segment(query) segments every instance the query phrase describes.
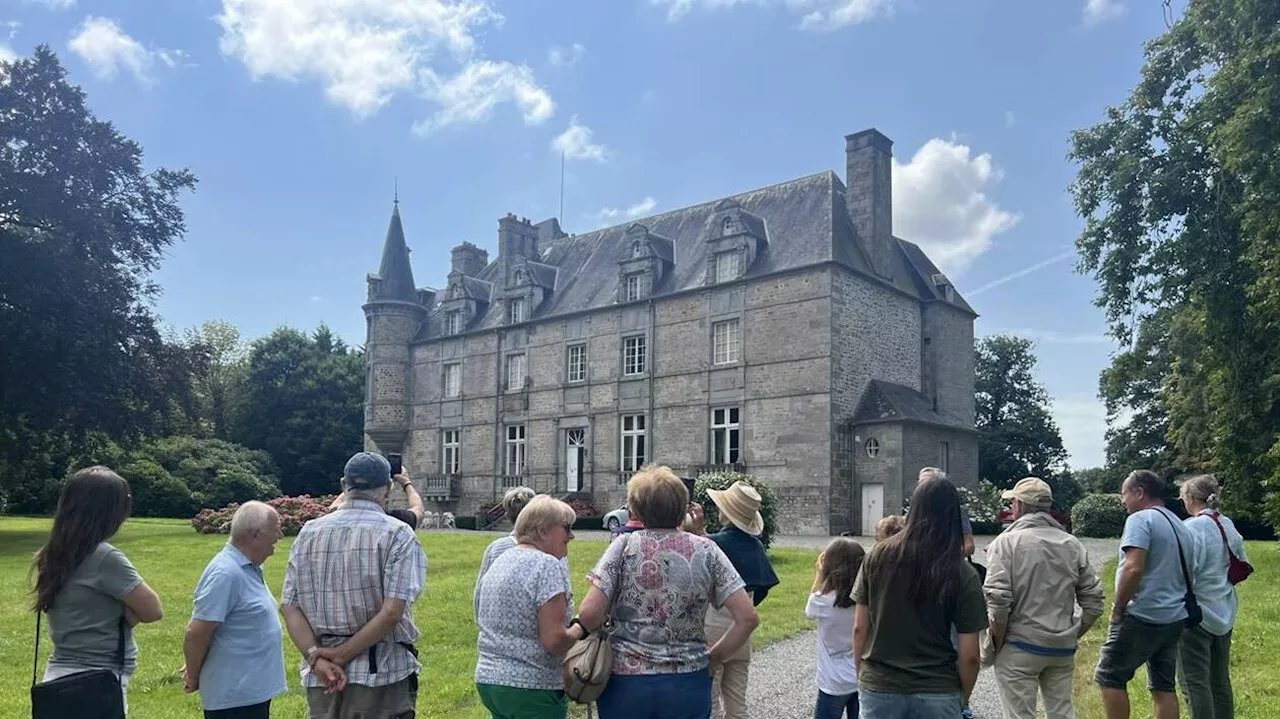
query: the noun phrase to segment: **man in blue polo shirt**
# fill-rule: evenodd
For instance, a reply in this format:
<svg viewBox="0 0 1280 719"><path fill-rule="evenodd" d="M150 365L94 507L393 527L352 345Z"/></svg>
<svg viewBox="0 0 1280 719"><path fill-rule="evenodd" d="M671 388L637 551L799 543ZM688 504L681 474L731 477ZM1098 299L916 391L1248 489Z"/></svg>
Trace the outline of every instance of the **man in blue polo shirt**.
<svg viewBox="0 0 1280 719"><path fill-rule="evenodd" d="M273 553L276 542L282 535L279 516L273 508L262 502L245 502L232 517L230 542L209 562L195 590L193 615L184 635L184 688L188 693L200 691L205 719L269 719L271 700L286 691L281 625L278 616L276 600L264 582L261 566Z"/></svg>

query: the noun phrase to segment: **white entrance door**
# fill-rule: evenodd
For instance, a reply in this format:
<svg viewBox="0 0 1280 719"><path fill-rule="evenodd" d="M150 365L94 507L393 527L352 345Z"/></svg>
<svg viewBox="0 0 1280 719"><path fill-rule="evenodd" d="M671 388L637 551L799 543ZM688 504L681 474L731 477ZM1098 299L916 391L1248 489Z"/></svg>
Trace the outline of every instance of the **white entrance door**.
<svg viewBox="0 0 1280 719"><path fill-rule="evenodd" d="M877 483L861 484L862 500L862 514L861 531L864 536L870 536L874 534L875 523L885 516L883 509L883 495L884 485Z"/></svg>
<svg viewBox="0 0 1280 719"><path fill-rule="evenodd" d="M576 492L581 490L582 473L585 457L585 429L568 429L566 433L566 489L570 492Z"/></svg>

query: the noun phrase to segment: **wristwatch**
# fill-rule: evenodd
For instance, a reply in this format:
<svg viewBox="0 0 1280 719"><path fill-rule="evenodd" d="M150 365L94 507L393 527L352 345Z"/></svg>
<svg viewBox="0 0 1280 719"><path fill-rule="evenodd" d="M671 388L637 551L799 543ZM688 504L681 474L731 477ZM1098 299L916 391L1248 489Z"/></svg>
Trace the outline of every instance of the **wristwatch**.
<svg viewBox="0 0 1280 719"><path fill-rule="evenodd" d="M579 626L582 632L582 635L580 639L585 639L590 635L590 631L581 623L579 618L575 616L571 620L568 626L572 626L576 625Z"/></svg>
<svg viewBox="0 0 1280 719"><path fill-rule="evenodd" d="M308 665L313 667L317 658L319 657L320 648L314 645L306 650L305 649L304 656Z"/></svg>

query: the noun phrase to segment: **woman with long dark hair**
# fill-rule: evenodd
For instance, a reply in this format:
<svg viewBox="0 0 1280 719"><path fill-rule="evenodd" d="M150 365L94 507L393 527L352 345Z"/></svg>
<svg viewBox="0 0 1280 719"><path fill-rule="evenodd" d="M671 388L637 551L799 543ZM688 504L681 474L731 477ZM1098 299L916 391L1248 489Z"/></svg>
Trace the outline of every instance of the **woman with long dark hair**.
<svg viewBox="0 0 1280 719"><path fill-rule="evenodd" d="M979 576L966 560L962 543L961 498L954 484L943 478L919 482L911 498L911 510L903 530L875 546L865 560L854 587L855 614L854 647L862 719L887 719L910 716L926 719L956 719L967 704L979 670L979 633L987 627L987 614ZM959 637L953 645L953 626Z"/></svg>
<svg viewBox="0 0 1280 719"><path fill-rule="evenodd" d="M143 581L125 555L106 541L120 529L132 509L128 483L109 468L96 465L74 473L62 490L48 543L37 552L32 570L36 573L34 611L47 614L50 634L54 648L44 675L44 682L96 668L120 672L122 693L137 665L137 648L130 631L135 624L159 621L164 616L159 596ZM117 654L122 633L126 644L123 667Z"/></svg>

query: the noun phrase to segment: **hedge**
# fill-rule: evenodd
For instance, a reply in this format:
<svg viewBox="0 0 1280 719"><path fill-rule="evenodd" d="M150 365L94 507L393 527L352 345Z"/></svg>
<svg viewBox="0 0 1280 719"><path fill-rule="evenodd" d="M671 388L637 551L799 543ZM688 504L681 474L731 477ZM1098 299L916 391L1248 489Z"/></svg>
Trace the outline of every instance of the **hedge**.
<svg viewBox="0 0 1280 719"><path fill-rule="evenodd" d="M1072 529L1075 534L1086 537L1113 538L1121 536L1128 514L1122 502L1119 494L1090 494L1081 499L1073 508L1071 513Z"/></svg>
<svg viewBox="0 0 1280 719"><path fill-rule="evenodd" d="M777 517L778 497L773 488L761 482L750 475L731 471L705 473L697 477L695 485L694 500L703 507L708 532L715 532L722 528L718 510L708 494L708 490L726 490L736 482L741 481L755 488L762 498L761 514L764 521L764 531L760 536L761 541L767 549L777 531Z"/></svg>

